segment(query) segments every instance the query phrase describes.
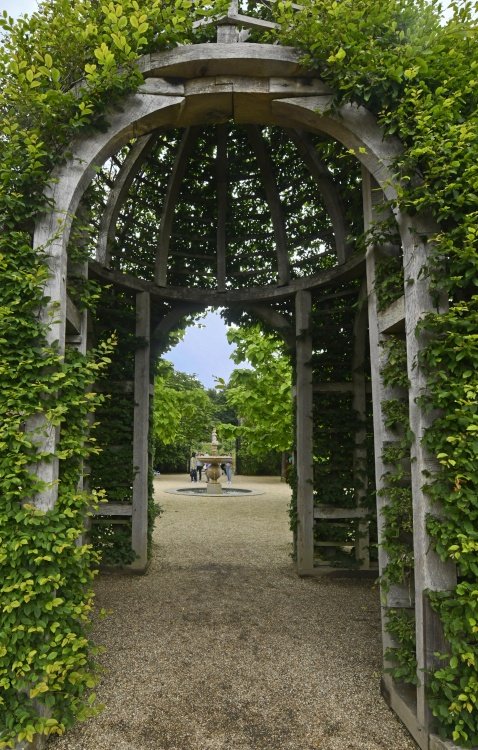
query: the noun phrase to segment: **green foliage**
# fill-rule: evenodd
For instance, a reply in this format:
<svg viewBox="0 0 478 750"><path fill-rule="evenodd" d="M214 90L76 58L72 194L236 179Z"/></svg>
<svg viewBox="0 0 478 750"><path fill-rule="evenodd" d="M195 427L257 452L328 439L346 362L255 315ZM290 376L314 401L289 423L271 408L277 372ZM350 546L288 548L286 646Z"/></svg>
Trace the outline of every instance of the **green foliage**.
<svg viewBox="0 0 478 750"><path fill-rule="evenodd" d="M162 471L174 470L186 471L191 450L196 450L203 441L210 441L212 430L215 425L215 406L208 392L196 377L174 370L173 365L165 360L160 360L157 365L155 382L154 415L155 465Z"/></svg>
<svg viewBox="0 0 478 750"><path fill-rule="evenodd" d="M239 329L231 328L227 333L228 342L236 344L236 349L232 357L236 364L248 361L252 369L236 368L231 375L227 387L223 381L219 381L225 393L227 403L232 406L238 415L239 426L222 426L224 437L231 436L245 438L248 453L260 458L274 451L284 451L290 449L292 442L292 414L291 371L289 359L284 353L283 345L274 335L263 333L259 326Z"/></svg>
<svg viewBox="0 0 478 750"><path fill-rule="evenodd" d="M389 609L387 612L387 621L386 625L388 633L401 645L395 647L391 647L386 650L385 657L388 661L392 662L392 666L385 670L389 673L397 680L414 685L418 683L417 674L415 624L414 613L404 609Z"/></svg>

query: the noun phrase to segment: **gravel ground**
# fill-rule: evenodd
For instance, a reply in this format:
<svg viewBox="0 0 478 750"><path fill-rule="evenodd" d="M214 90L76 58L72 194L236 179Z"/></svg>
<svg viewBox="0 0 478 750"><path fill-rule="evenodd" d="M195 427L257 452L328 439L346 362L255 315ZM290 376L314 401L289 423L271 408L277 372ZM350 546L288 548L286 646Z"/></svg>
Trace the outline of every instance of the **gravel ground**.
<svg viewBox="0 0 478 750"><path fill-rule="evenodd" d="M417 747L378 694L381 659L378 593L369 579L299 579L294 572L287 515L289 488L275 479L235 478L234 484L265 490L264 494L243 498L174 496L161 490L187 485L187 477L162 476L155 481L157 497L166 511L156 527L154 555L148 574L141 577L103 575L96 583L98 605L113 611L109 618L95 624L95 641L106 649L101 659L105 670L96 694L107 705L100 717L78 725L65 737L52 740L48 746L57 750L413 750Z"/></svg>

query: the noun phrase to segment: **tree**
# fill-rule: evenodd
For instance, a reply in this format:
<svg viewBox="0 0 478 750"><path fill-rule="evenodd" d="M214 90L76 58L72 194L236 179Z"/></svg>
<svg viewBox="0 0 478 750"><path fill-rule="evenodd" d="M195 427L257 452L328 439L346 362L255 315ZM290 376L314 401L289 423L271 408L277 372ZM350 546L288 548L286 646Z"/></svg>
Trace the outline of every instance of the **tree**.
<svg viewBox="0 0 478 750"><path fill-rule="evenodd" d="M240 329L232 328L227 335L229 342L236 344L236 352L231 356L237 365L248 361L252 368L235 368L227 385L223 381L219 381L226 396L227 403L236 410L240 425L234 428L222 426L225 433L232 432L243 439L248 451L258 457L262 457L273 451L283 451L290 450L292 443L292 416L291 371L289 359L285 353L283 345L275 336L263 333L259 326Z"/></svg>
<svg viewBox="0 0 478 750"><path fill-rule="evenodd" d="M203 441L209 440L214 423L215 409L207 391L196 377L174 370L172 363L161 359L157 365L155 388L153 429L155 444L155 462L164 470L183 470L186 466L190 451Z"/></svg>

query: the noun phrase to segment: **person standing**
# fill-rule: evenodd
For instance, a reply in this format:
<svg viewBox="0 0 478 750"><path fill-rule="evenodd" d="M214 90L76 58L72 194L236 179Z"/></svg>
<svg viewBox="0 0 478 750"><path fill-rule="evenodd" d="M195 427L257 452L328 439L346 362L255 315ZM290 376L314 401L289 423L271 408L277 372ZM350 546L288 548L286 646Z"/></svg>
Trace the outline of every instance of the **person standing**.
<svg viewBox="0 0 478 750"><path fill-rule="evenodd" d="M232 462L226 460L225 465L225 471L227 479L227 484L230 485L232 481Z"/></svg>
<svg viewBox="0 0 478 750"><path fill-rule="evenodd" d="M197 453L193 452L190 461L190 472L191 482L197 482L197 461L196 454Z"/></svg>
<svg viewBox="0 0 478 750"><path fill-rule="evenodd" d="M201 454L198 454L197 459L197 472L198 480L201 481L202 477L203 463L200 457Z"/></svg>

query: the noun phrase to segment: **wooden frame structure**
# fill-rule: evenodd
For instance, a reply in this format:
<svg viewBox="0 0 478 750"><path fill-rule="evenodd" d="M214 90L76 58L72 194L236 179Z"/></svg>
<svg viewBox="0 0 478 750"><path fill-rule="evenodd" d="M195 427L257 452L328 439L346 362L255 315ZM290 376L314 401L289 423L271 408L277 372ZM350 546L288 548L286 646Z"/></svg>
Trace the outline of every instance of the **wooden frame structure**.
<svg viewBox="0 0 478 750"><path fill-rule="evenodd" d="M430 504L422 488L425 473L435 469L421 441L427 422L416 401L426 386L416 360L422 342L414 334L419 319L433 308L425 277L420 274L427 252L426 241L436 228L397 210L394 216L404 252L405 296L388 311L378 313L374 288L375 262L382 248L370 245L365 259L350 256L340 196L330 175L318 159L308 133L325 133L354 151L362 165L365 227L374 222L378 202L395 197L393 162L401 150L398 140L385 136L369 111L351 104L333 113L329 108L333 93L310 72L300 68L298 53L291 48L242 42L241 30L264 22L244 17L233 10L219 22L218 44L198 44L147 55L138 62L146 82L124 102L121 111L111 111L108 130L73 143L71 157L54 173L50 189L51 212L37 220L35 247L47 247L51 273L44 295L50 300L42 313L49 322L50 340L59 342L60 350L69 345L86 347L86 315L78 311L68 296L68 242L73 216L78 212L81 200L98 167L132 139L136 140L112 188L102 221L97 256L83 272L135 293L137 314L136 331L146 343L136 356L134 386L134 462L136 469L132 505L115 511L133 516L133 548L138 555L134 567L142 572L146 565L147 431L150 395L149 356L185 310L200 309L208 305L235 306L249 309L275 327L296 351L296 377L298 502L297 569L300 576L320 574L314 563L313 419L312 402L314 390L352 390L356 410L364 410L363 350L367 326L363 311L368 308L377 487L381 486L384 469L381 454L388 437L380 404L388 392L381 376L381 339L397 332L406 337L411 386L409 408L413 433L412 464L416 567L414 591L391 590L383 601L384 618L389 607L410 607L415 599L419 680L416 695L404 694L389 676L383 679L384 694L423 750L439 750L448 746L436 737L426 699L426 669L431 665L438 635L428 624L426 589L448 590L454 585L455 570L441 563L430 547L424 523ZM224 202L218 204L217 257L217 289L207 289L167 286L168 251L173 207L197 125L219 125L228 121L246 125L250 143L260 165L273 222L277 259L277 279L271 286L242 289L226 289ZM272 172L258 126L274 125L288 130L322 190L335 232L338 265L312 278L291 279L288 265L286 233ZM170 180L162 217L155 281L146 281L109 267L110 248L118 214L129 186L154 143L157 129L184 128L184 135ZM341 283L352 278L367 278L362 290L363 305L354 327L356 342L356 375L350 384L314 384L311 362L311 294L332 283ZM39 469L51 488L36 500L40 507L51 508L56 501L58 467L53 459ZM267 305L283 298L295 301L294 326ZM217 180L224 183L227 167L227 148L222 134L218 143ZM150 308L157 302L169 302L172 311L152 330ZM44 423L44 448L52 454L58 437L56 429ZM363 459L358 435L355 460L358 466ZM359 497L356 511L349 511L349 517L363 517ZM380 571L387 564L383 549L379 555ZM384 629L384 649L390 644ZM381 499L378 510L380 540Z"/></svg>

